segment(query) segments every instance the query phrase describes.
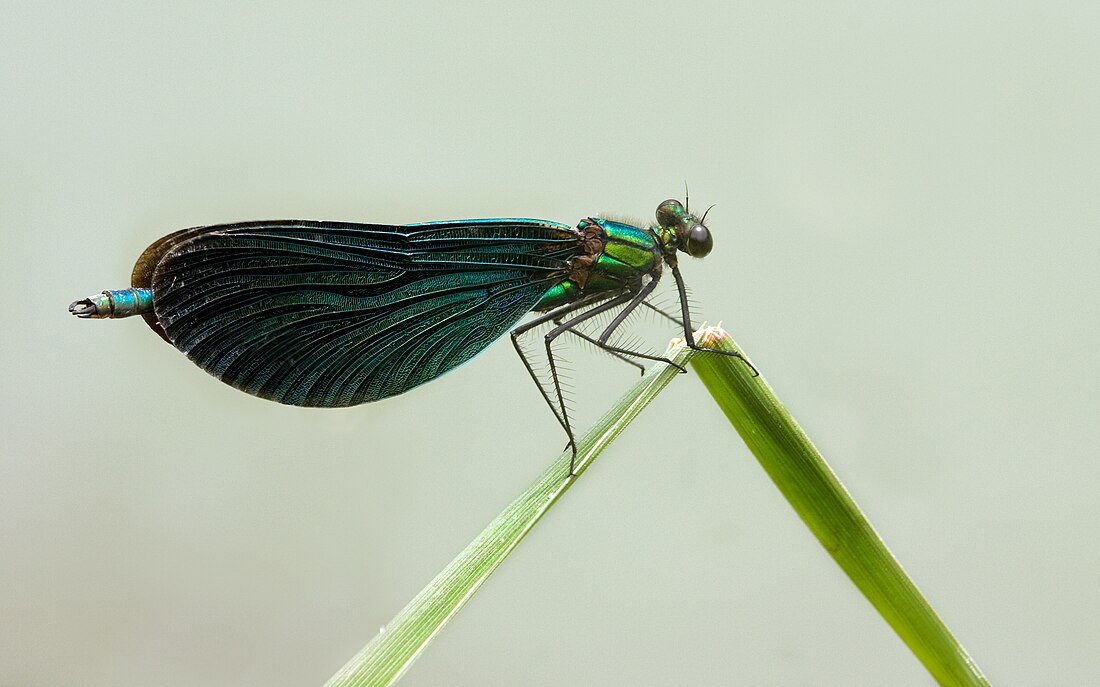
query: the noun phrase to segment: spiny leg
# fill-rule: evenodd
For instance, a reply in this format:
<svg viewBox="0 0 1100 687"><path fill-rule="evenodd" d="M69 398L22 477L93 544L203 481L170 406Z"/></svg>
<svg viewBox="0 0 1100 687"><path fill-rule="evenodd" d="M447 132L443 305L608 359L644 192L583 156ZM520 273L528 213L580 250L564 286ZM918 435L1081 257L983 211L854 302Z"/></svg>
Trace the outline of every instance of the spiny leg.
<svg viewBox="0 0 1100 687"><path fill-rule="evenodd" d="M570 323L561 326L558 328L576 333L597 346L606 352L621 358L628 356L665 363L677 367L682 373L687 370L666 357L648 354L609 344L608 340L611 335L648 296L656 288L659 278L657 274L635 294L630 301L608 326L602 331L600 337L594 340L589 337L581 335L575 328L575 324L597 315L610 308L601 308L588 311L585 316L576 318ZM560 315L553 321L560 325L564 318ZM649 307L656 309L667 317L672 317L651 305ZM629 293L619 298L625 298Z"/></svg>
<svg viewBox="0 0 1100 687"><path fill-rule="evenodd" d="M627 292L579 314L556 327L544 336L544 343L552 378L561 412L561 416L573 453L570 463L569 475L574 474L577 449L574 436L568 418L568 412L565 405L552 346L554 340L563 333L573 328L586 320L612 309L633 301L635 294Z"/></svg>
<svg viewBox="0 0 1100 687"><path fill-rule="evenodd" d="M606 344L612 333L620 326L639 304L643 302L656 287L659 281L660 275L658 273L650 277L650 281L646 284L635 294L633 298L602 332L598 339L601 344Z"/></svg>
<svg viewBox="0 0 1100 687"><path fill-rule="evenodd" d="M668 359L621 347L613 346L593 338L575 328L570 328L569 331L584 340L596 346L610 355L638 368L643 376L645 371L644 366L631 360L627 356L671 363ZM645 300L640 303L657 312L677 324L682 326L681 321ZM559 316L553 319L555 324L561 324L565 316ZM633 310L636 306L628 306L628 313Z"/></svg>
<svg viewBox="0 0 1100 687"><path fill-rule="evenodd" d="M682 322L645 300L656 287L659 280L659 274L641 289L616 317L611 324L602 331L599 339L594 340L571 327L568 330L594 344L606 352L628 362L626 356L661 362L677 367L683 374L687 370L664 356L657 356L609 344L608 339L613 333L639 305L645 305L678 324ZM554 320L556 324L561 324L563 318L560 316Z"/></svg>
<svg viewBox="0 0 1100 687"><path fill-rule="evenodd" d="M543 385L525 353L519 343L519 338L534 328L551 321L558 323L562 317L597 302L602 298L607 298L606 293L599 296L582 299L565 305L537 317L514 328L510 333L511 340L516 351L530 376L558 422L568 434L569 430L553 401Z"/></svg>
<svg viewBox="0 0 1100 687"><path fill-rule="evenodd" d="M572 432L555 405L531 363L519 344L519 337L543 324L550 322L559 323L564 316L585 308L596 302L609 298L604 292L600 295L583 298L550 311L532 320L521 324L511 331L511 343L527 371L528 376L534 381L539 393L550 408L554 418L569 437L569 442L565 447L573 447L574 458L576 453ZM616 293L611 293L610 298L614 299ZM629 292L624 294L629 298Z"/></svg>
<svg viewBox="0 0 1100 687"><path fill-rule="evenodd" d="M627 356L665 363L678 368L682 372L686 372L685 368L677 364L669 358L663 356L659 356L609 344L605 342L601 343L598 339L594 339L574 329L570 329L566 331L577 334L587 341L593 344L605 352L628 363L640 368L644 374L645 370L644 366L630 360Z"/></svg>
<svg viewBox="0 0 1100 687"><path fill-rule="evenodd" d="M640 373L644 375L645 371L645 367L639 363L630 359L623 354L611 349L606 346L601 344L595 339L574 328L567 329L567 331L596 346L611 356L639 369ZM637 355L635 352L629 352L633 355Z"/></svg>
<svg viewBox="0 0 1100 687"><path fill-rule="evenodd" d="M652 276L650 281L639 290L634 297L602 332L598 339L598 345L605 350L611 352L616 352L656 361L664 362L679 369L682 373L686 373L686 369L666 357L644 354L612 345L607 342L613 333L629 316L652 292L656 287L660 277L659 273Z"/></svg>
<svg viewBox="0 0 1100 687"><path fill-rule="evenodd" d="M570 475L574 474L577 448L565 404L556 362L552 348L552 342L563 333L569 332L593 344L612 355L634 365L626 356L661 362L675 366L683 373L687 370L666 357L647 354L609 344L608 339L613 333L639 305L643 304L676 323L682 324L680 320L645 301L657 285L658 277L652 279L637 292L627 292L609 297L605 294L582 299L555 309L515 328L511 333L513 345L525 367L557 420L566 432L568 440L567 446L573 453L570 464ZM557 400L556 404L534 370L527 355L519 344L519 337L546 322L553 322L559 326L544 336L546 353ZM577 329L577 325L624 304L624 308L601 334L600 339L593 339ZM606 301L563 322L565 317L605 299Z"/></svg>
<svg viewBox="0 0 1100 687"><path fill-rule="evenodd" d="M660 307L654 305L647 300L640 304L659 314L681 327L684 327L684 321L668 313Z"/></svg>
<svg viewBox="0 0 1100 687"><path fill-rule="evenodd" d="M738 358L752 370L754 376L759 376L759 371L738 351L725 351L703 347L696 344L689 324L690 318L686 290L682 277L677 266L672 266L672 271L679 295L684 326L685 342L690 349L725 355Z"/></svg>

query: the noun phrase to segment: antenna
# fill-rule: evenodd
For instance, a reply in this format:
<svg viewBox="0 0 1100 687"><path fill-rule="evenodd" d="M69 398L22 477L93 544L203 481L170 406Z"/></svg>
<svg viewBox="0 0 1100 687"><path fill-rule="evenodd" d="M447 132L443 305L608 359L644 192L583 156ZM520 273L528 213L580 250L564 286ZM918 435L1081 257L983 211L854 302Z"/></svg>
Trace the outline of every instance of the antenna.
<svg viewBox="0 0 1100 687"><path fill-rule="evenodd" d="M700 224L705 224L705 220L707 215L712 208L716 206L716 204L713 204L709 207L708 207L701 219L699 221Z"/></svg>

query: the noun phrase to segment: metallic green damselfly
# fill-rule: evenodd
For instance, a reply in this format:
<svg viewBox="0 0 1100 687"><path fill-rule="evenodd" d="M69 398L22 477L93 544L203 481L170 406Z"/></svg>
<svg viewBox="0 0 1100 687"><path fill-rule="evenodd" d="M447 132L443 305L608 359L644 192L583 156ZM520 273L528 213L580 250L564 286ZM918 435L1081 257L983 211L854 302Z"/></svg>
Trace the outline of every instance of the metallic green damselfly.
<svg viewBox="0 0 1100 687"><path fill-rule="evenodd" d="M640 306L657 311L682 328L687 346L705 351L694 342L686 292L678 262L678 251L701 259L712 250L712 237L704 222L676 199L659 204L654 225L638 226L599 217L583 218L576 227L543 220L500 218L395 225L301 220L244 222L184 229L159 239L140 256L133 270L130 289L109 290L69 305L69 311L81 318L114 318L141 315L152 329L216 378L246 392L285 404L324 407L350 406L394 396L436 378L475 356L509 330L517 352L577 452L552 344L563 334L571 333L640 368L636 360L672 361L610 343L615 330ZM540 380L519 338L541 324L553 327L543 336L551 383ZM648 301L667 265L679 293L680 313L670 315ZM578 327L595 316L618 311L597 336L587 335ZM540 314L523 324L516 325L529 312Z"/></svg>

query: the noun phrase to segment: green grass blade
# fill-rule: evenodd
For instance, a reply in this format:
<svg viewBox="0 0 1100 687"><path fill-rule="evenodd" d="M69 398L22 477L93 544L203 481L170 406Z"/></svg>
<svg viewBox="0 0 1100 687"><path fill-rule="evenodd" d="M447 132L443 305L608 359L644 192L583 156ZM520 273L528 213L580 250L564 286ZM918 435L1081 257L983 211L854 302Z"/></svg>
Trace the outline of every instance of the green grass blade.
<svg viewBox="0 0 1100 687"><path fill-rule="evenodd" d="M571 454L567 451L557 458L538 480L504 510L372 640L326 683L327 687L337 687L391 685L400 678L431 641L505 559L542 516L583 473L594 459L680 371L660 362L646 373L636 385L578 441L576 476L567 478ZM682 346L670 348L666 355L680 365L685 365L694 352Z"/></svg>
<svg viewBox="0 0 1100 687"><path fill-rule="evenodd" d="M777 487L837 563L941 685L988 685L984 675L917 589L814 446L762 377L754 377L751 369L736 357L704 354L694 357L692 367ZM741 351L724 330L711 327L699 342L707 347Z"/></svg>

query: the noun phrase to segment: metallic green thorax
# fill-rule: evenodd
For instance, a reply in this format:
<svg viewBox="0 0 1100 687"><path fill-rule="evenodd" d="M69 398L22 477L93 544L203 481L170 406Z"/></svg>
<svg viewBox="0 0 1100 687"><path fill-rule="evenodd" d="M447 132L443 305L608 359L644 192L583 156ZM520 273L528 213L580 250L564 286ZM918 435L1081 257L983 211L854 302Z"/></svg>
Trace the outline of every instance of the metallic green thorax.
<svg viewBox="0 0 1100 687"><path fill-rule="evenodd" d="M581 297L621 289L626 286L638 284L644 275L660 271L662 264L662 239L650 228L642 228L602 218L591 218L582 221L576 230L583 235L584 253L571 259L569 277L550 288L535 307L535 311L545 311L577 300Z"/></svg>

